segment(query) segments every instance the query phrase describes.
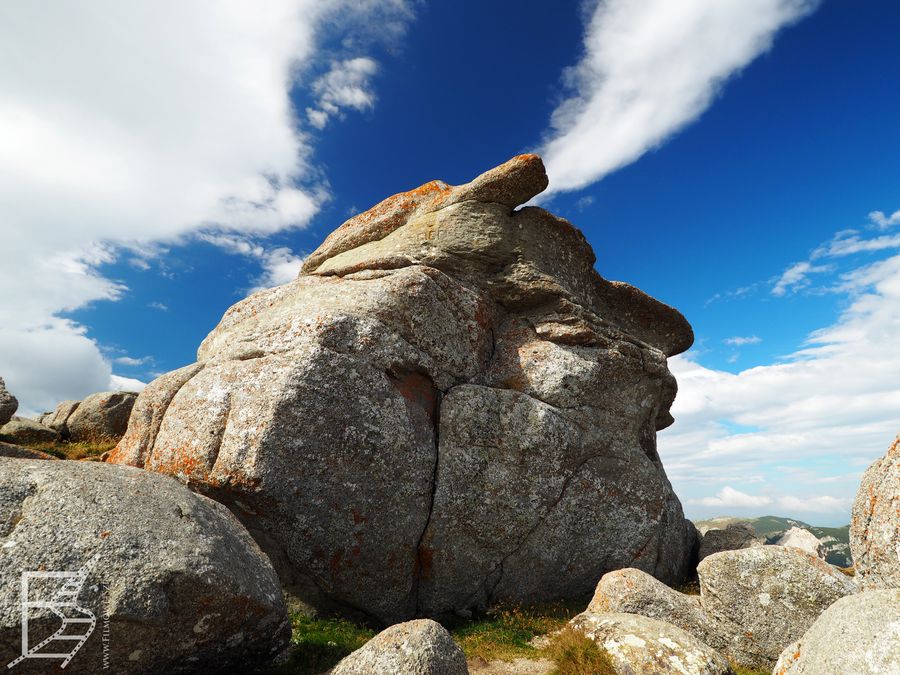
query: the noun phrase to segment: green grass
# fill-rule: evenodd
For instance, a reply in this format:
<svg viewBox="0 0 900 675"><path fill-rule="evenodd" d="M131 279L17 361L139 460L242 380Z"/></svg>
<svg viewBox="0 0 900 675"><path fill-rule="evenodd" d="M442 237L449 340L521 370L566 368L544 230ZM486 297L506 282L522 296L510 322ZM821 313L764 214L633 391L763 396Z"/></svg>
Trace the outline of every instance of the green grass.
<svg viewBox="0 0 900 675"><path fill-rule="evenodd" d="M735 675L770 675L771 670L763 668L754 668L740 665L731 659L729 663Z"/></svg>
<svg viewBox="0 0 900 675"><path fill-rule="evenodd" d="M540 650L529 643L536 637L547 635L564 627L574 614L570 608L560 605L529 608L501 608L490 611L486 616L468 620L448 623L447 627L468 658L488 661L499 660L509 661L519 658L537 658L541 657Z"/></svg>
<svg viewBox="0 0 900 675"><path fill-rule="evenodd" d="M64 459L75 460L96 460L105 452L112 450L117 444L116 440L105 439L91 442L56 442L24 443L16 440L16 444Z"/></svg>
<svg viewBox="0 0 900 675"><path fill-rule="evenodd" d="M571 628L565 628L554 636L544 654L554 662L555 666L552 675L616 675L616 670L608 654L589 638Z"/></svg>
<svg viewBox="0 0 900 675"><path fill-rule="evenodd" d="M263 671L268 675L315 675L326 672L343 658L362 646L375 635L375 631L341 619L314 619L297 614L292 615L292 635L290 656L285 664Z"/></svg>

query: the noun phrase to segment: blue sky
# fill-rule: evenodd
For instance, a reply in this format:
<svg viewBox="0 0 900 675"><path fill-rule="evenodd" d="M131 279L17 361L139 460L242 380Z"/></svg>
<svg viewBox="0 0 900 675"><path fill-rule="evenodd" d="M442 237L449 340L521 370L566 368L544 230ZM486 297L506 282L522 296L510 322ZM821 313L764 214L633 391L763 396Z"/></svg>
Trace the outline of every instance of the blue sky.
<svg viewBox="0 0 900 675"><path fill-rule="evenodd" d="M0 67L0 227L5 239L0 372L27 412L112 386L132 386L191 361L198 344L229 306L255 288L287 281L296 274L300 259L346 218L389 195L437 178L458 184L522 151L542 151L550 173L552 191L540 203L580 226L597 252L600 274L632 283L684 312L695 328L696 346L670 363L681 384L674 427L660 436L661 455L689 516L778 513L825 524L845 522L860 473L900 431L900 358L892 348L900 316L900 108L900 6L887 0L862 3L761 0L743 2L619 0L598 3L490 2L419 3L400 0L285 0L215 9L202 2L165 3L137 8L96 0L77 8L51 3L46 11L13 4L0 9L4 67Z"/></svg>

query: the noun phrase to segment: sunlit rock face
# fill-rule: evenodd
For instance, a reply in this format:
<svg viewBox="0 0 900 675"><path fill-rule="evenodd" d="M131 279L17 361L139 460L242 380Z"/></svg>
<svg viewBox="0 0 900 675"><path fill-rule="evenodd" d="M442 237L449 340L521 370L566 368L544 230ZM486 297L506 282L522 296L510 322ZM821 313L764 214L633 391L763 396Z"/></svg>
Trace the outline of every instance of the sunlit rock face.
<svg viewBox="0 0 900 675"><path fill-rule="evenodd" d="M351 608L384 622L484 607L499 601L549 601L588 596L604 572L624 567L640 568L669 583L683 579L691 565L697 538L671 488L656 451L656 431L672 423L669 409L677 389L665 359L688 348L694 336L680 313L626 284L604 280L594 269L594 253L578 228L538 207L520 207L548 185L543 165L536 155L522 155L460 187L436 181L388 199L336 229L306 261L296 281L255 294L233 306L199 347L197 363L157 378L138 398L126 434L110 459L173 475L230 506L271 556L290 594L315 607Z"/></svg>

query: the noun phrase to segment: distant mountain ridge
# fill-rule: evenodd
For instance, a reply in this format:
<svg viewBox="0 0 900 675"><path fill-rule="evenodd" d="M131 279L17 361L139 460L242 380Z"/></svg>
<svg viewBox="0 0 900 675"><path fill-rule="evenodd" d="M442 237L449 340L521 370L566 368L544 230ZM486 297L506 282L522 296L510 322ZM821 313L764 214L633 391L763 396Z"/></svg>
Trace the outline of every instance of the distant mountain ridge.
<svg viewBox="0 0 900 675"><path fill-rule="evenodd" d="M703 534L712 529L721 529L732 523L745 522L750 524L754 529L759 537L764 538L766 544L772 544L783 534L792 527L796 527L807 530L817 537L823 544L825 549L827 562L842 567L848 567L853 564L849 543L849 524L841 527L818 527L796 519L774 516L765 516L754 518L724 516L710 519L693 521L697 528Z"/></svg>

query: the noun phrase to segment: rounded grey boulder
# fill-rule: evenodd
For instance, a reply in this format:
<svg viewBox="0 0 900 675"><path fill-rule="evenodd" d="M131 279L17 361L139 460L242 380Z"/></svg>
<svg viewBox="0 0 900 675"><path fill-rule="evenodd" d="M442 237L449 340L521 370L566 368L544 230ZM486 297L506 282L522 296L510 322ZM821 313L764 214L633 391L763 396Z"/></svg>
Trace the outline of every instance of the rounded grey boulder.
<svg viewBox="0 0 900 675"><path fill-rule="evenodd" d="M762 545L763 543L751 524L746 522L729 523L725 528L708 530L702 535L698 557L701 561L710 555L724 551L737 550L754 546Z"/></svg>
<svg viewBox="0 0 900 675"><path fill-rule="evenodd" d="M394 625L378 634L365 645L345 658L331 671L328 675L466 675L468 671L465 657L461 649L453 640L447 630L433 620L420 619Z"/></svg>
<svg viewBox="0 0 900 675"><path fill-rule="evenodd" d="M76 442L81 441L118 440L123 436L127 428L129 418L137 396L134 392L115 391L95 393L82 400L66 418L63 423L69 440ZM60 405L64 406L67 402Z"/></svg>
<svg viewBox="0 0 900 675"><path fill-rule="evenodd" d="M641 673L678 673L682 675L733 675L733 671L724 657L689 633L673 625L637 614L619 613L599 613L585 612L573 618L568 626L585 635L606 651L618 675L631 675Z"/></svg>
<svg viewBox="0 0 900 675"><path fill-rule="evenodd" d="M47 571L76 574L67 581L50 578L32 581L33 599L56 604L53 612L35 608L29 617L30 648L64 624L66 634L84 636L65 673L207 673L228 668L249 670L282 649L289 639L289 626L277 576L264 554L225 507L193 493L171 478L131 468L93 463L0 459L0 657L8 664L22 654L20 579L24 572ZM59 666L61 661L25 658L11 672L46 672ZM68 654L76 645L75 641L54 640L44 651Z"/></svg>
<svg viewBox="0 0 900 675"><path fill-rule="evenodd" d="M850 546L860 586L865 589L890 588L900 588L900 436L898 436L886 454L871 465L864 474L853 506L850 530Z"/></svg>
<svg viewBox="0 0 900 675"><path fill-rule="evenodd" d="M856 675L881 675L900 672L900 589L886 589L866 592L840 599L828 608L799 640L786 648L775 666L774 675L814 675L846 673Z"/></svg>
<svg viewBox="0 0 900 675"><path fill-rule="evenodd" d="M10 442L19 444L42 443L52 443L60 440L60 435L55 431L34 420L14 416L11 420L0 428L0 438Z"/></svg>

